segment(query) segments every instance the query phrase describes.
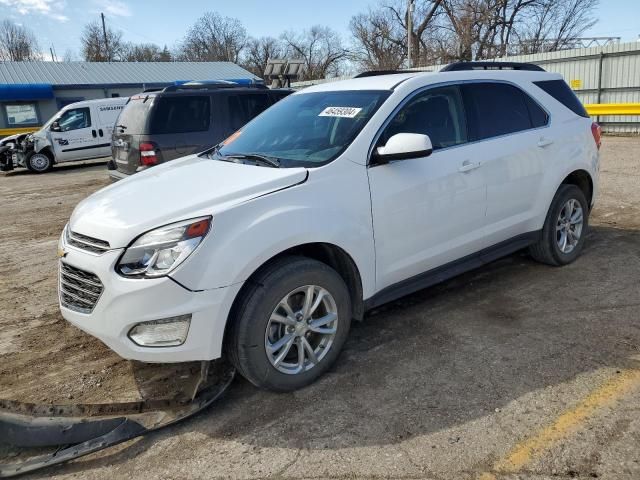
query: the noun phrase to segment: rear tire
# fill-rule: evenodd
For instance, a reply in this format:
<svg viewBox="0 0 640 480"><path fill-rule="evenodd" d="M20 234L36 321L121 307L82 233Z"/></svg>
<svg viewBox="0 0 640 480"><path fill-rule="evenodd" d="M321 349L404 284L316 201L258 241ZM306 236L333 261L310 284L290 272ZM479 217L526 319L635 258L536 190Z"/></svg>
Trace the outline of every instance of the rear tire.
<svg viewBox="0 0 640 480"><path fill-rule="evenodd" d="M349 332L351 317L351 301L348 288L338 273L327 265L307 257L290 256L277 260L257 274L238 299L230 320L230 327L225 340L225 350L231 361L242 375L257 387L274 391L285 392L296 390L312 383L325 372L337 359Z"/></svg>
<svg viewBox="0 0 640 480"><path fill-rule="evenodd" d="M583 191L577 186L569 184L562 184L554 197L546 217L541 238L538 242L529 248L529 253L535 260L549 265L558 266L566 265L574 261L582 251L588 228L589 206Z"/></svg>
<svg viewBox="0 0 640 480"><path fill-rule="evenodd" d="M30 171L37 173L43 173L47 172L53 168L53 160L48 153L44 152L37 153L33 152L26 160L25 164Z"/></svg>

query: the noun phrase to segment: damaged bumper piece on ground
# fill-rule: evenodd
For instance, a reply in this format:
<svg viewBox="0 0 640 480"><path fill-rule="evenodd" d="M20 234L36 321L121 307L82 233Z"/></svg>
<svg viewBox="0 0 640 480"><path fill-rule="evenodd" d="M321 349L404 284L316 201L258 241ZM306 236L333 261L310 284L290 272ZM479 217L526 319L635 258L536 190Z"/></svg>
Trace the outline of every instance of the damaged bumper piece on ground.
<svg viewBox="0 0 640 480"><path fill-rule="evenodd" d="M25 458L20 454L17 462L12 464L0 464L0 478L11 477L65 462L118 444L185 419L197 413L210 405L223 394L234 378L235 369L225 361L202 362L200 371L191 371L189 376L184 374L177 378L163 379L182 383L183 393L172 398L154 398L149 396L149 381L141 390L143 401L97 404L39 405L8 400L0 400L0 438L2 442L19 447L29 447L29 452L39 449L39 455ZM42 447L54 447L54 452L42 453Z"/></svg>

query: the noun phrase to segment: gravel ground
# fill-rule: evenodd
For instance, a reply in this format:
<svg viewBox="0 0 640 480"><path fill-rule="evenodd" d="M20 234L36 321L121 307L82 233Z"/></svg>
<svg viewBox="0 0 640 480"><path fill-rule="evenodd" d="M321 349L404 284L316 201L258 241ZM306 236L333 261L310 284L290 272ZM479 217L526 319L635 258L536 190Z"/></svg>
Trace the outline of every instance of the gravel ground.
<svg viewBox="0 0 640 480"><path fill-rule="evenodd" d="M640 138L605 137L602 152L601 190L584 253L573 265L558 269L537 264L521 253L375 310L360 324L354 325L344 352L331 372L309 388L289 395L261 392L239 379L224 399L195 418L165 430L39 474L32 477L79 478L411 478L455 479L640 478L640 243ZM18 173L0 176L0 244L0 380L0 398L46 402L131 400L139 398L134 364L121 360L99 342L64 322L56 307L56 241L76 202L108 183L104 164L60 167L45 175ZM0 445L0 463L16 456L16 450Z"/></svg>

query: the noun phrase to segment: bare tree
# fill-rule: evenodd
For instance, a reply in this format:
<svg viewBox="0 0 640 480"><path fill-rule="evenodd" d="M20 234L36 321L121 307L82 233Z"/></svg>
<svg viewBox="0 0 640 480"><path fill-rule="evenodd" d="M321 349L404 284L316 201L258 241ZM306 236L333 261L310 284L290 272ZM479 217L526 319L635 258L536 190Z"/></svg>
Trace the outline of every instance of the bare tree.
<svg viewBox="0 0 640 480"><path fill-rule="evenodd" d="M257 39L252 38L248 40L247 46L244 54L242 63L244 67L256 76L263 77L267 64L268 60L283 57L285 49L281 41L272 37L262 37Z"/></svg>
<svg viewBox="0 0 640 480"><path fill-rule="evenodd" d="M304 60L304 79L321 79L326 77L339 75L348 56L348 52L345 48L339 35L328 27L314 26L312 28L301 33L289 32L284 33L281 37L286 46L286 55L290 58L298 58Z"/></svg>
<svg viewBox="0 0 640 480"><path fill-rule="evenodd" d="M561 1L545 0L538 0L532 9L532 15L520 33L520 53L536 53L568 48L572 48L576 37L580 36L597 22L593 15L595 10L599 4L599 0L565 0Z"/></svg>
<svg viewBox="0 0 640 480"><path fill-rule="evenodd" d="M171 55L166 46L162 50L158 45L151 43L136 44L130 43L125 43L123 46L122 60L132 62L162 62L171 61Z"/></svg>
<svg viewBox="0 0 640 480"><path fill-rule="evenodd" d="M521 53L533 53L572 47L576 37L580 36L596 22L593 13L600 0L417 0L411 36L413 56L420 64L426 64L459 60L477 60ZM402 52L399 56L405 57L407 48L407 0L386 0L379 8L356 16L352 19L351 26L355 52L360 63L372 67L387 65L393 68L394 62L382 62L383 56L392 56L396 48ZM385 9L391 14L390 18L383 15Z"/></svg>
<svg viewBox="0 0 640 480"><path fill-rule="evenodd" d="M107 43L105 44L102 26L97 21L86 24L81 36L81 48L82 56L85 61L92 62L121 61L125 52L125 45L122 40L122 32L113 30L109 27L106 28Z"/></svg>
<svg viewBox="0 0 640 480"><path fill-rule="evenodd" d="M417 60L417 65L429 63L432 59L433 55L433 50L429 40L432 37L431 30L441 11L441 6L444 0L416 0L414 14L412 18L412 30L410 36L408 33L408 15L407 2L403 0L396 0L392 3L384 3L383 8L388 9L392 14L396 21L401 27L404 33L402 40L406 50L407 40L409 36L411 40L412 57Z"/></svg>
<svg viewBox="0 0 640 480"><path fill-rule="evenodd" d="M33 33L24 27L5 19L0 22L0 60L5 61L23 61L38 60L40 56L38 43Z"/></svg>
<svg viewBox="0 0 640 480"><path fill-rule="evenodd" d="M395 20L392 13L387 9L373 9L369 8L368 12L356 15L350 20L350 28L353 38L353 44L350 57L362 70L396 70L405 62L407 52L406 48L405 33L401 26Z"/></svg>
<svg viewBox="0 0 640 480"><path fill-rule="evenodd" d="M180 59L188 61L227 61L238 63L241 54L247 43L247 35L245 29L239 20L222 16L214 12L206 12L188 31L180 48Z"/></svg>

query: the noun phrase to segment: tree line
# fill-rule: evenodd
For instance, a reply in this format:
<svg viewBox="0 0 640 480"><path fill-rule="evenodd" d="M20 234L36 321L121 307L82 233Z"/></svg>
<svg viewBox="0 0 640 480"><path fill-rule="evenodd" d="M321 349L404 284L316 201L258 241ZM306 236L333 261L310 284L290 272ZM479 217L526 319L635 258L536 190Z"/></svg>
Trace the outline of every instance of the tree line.
<svg viewBox="0 0 640 480"><path fill-rule="evenodd" d="M101 25L98 21L85 24L80 40L80 55L84 61L142 61L229 61L239 64L261 77L270 58L297 58L305 62L304 76L309 80L364 70L391 70L407 66L409 41L412 53L412 67L465 60L479 60L517 54L526 54L570 48L576 39L596 23L595 12L600 0L414 0L412 15L408 15L408 0L380 0L375 5L351 18L347 39L330 27L318 25L302 31L286 31L275 37L252 38L238 19L223 16L215 12L206 12L187 30L182 40L171 49L151 43L131 43L123 40L123 32L106 27L106 39ZM0 60L33 60L42 58L35 36L26 27L4 20L0 25Z"/></svg>

